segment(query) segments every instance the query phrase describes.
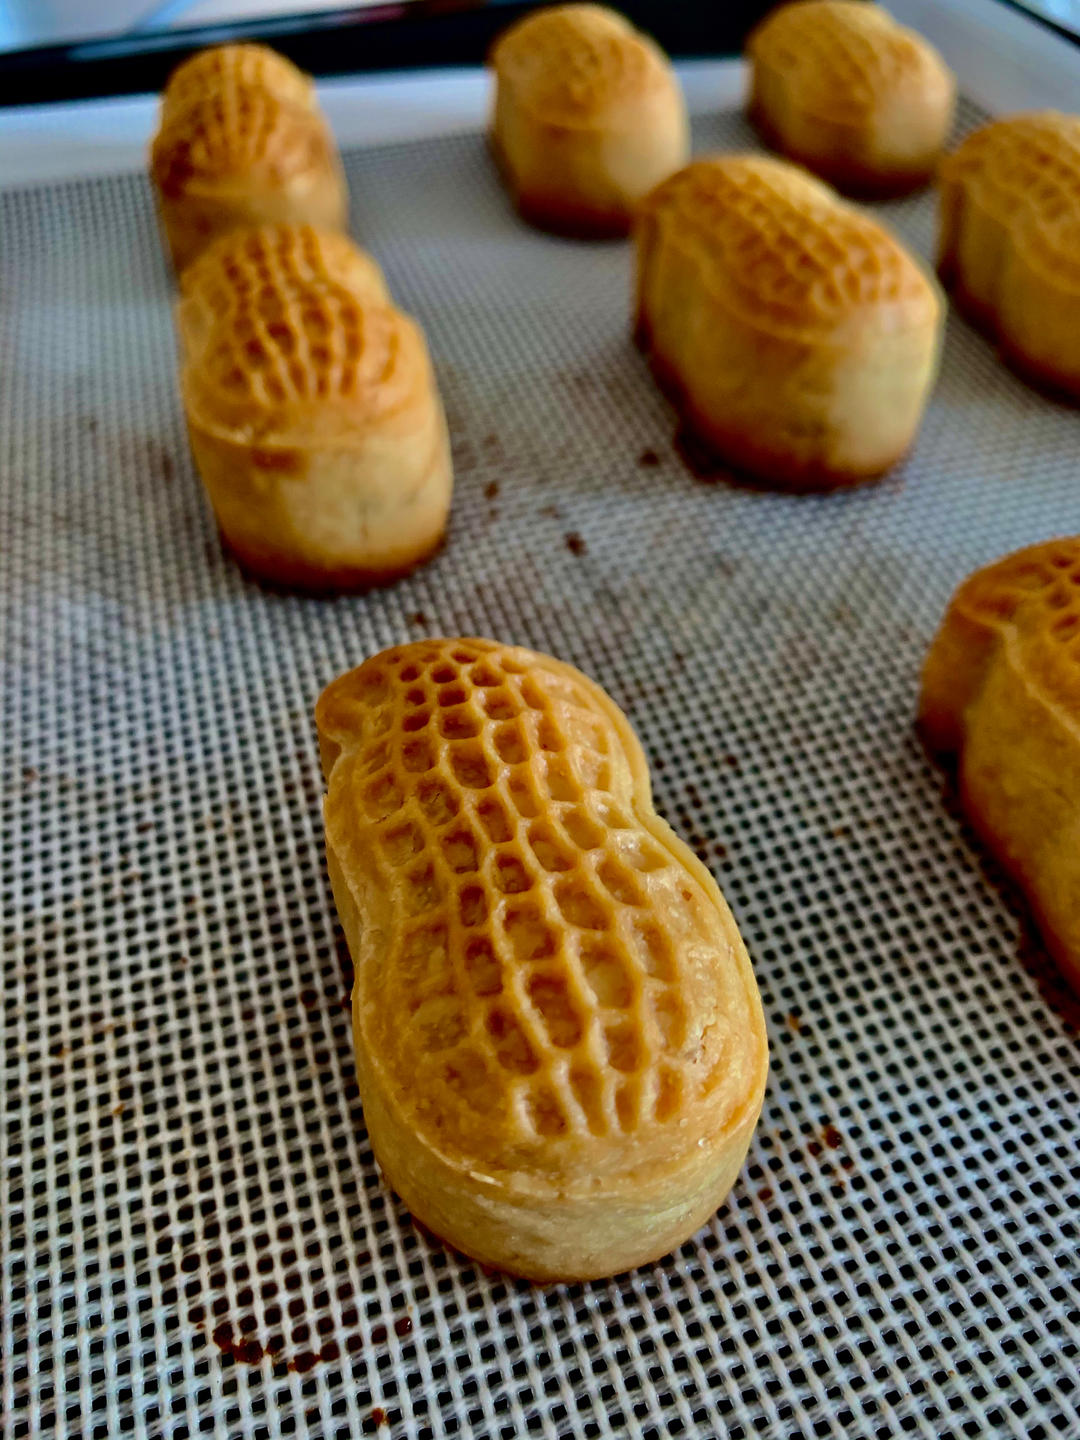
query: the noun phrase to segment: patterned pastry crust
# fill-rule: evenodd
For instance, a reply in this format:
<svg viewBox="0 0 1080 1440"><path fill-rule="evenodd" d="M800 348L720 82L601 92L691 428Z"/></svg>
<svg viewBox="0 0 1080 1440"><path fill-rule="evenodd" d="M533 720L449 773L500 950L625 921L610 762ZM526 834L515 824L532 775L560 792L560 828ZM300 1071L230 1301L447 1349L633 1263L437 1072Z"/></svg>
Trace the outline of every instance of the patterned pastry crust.
<svg viewBox="0 0 1080 1440"><path fill-rule="evenodd" d="M1023 887L1047 943L1072 987L1080 994L1080 537L1068 537L1026 548L973 573L955 593L922 674L920 725L928 744L936 751L957 755L963 805L977 830L1000 861Z"/></svg>
<svg viewBox="0 0 1080 1440"><path fill-rule="evenodd" d="M170 117L180 113L196 102L203 101L223 92L254 89L273 94L283 103L310 109L318 108L311 79L283 56L265 46L254 44L236 44L215 47L197 52L173 71L161 99L162 112Z"/></svg>
<svg viewBox="0 0 1080 1440"><path fill-rule="evenodd" d="M227 232L184 271L180 281L180 303L177 308L177 322L183 353L191 357L224 318L242 305L254 302L276 307L284 293L310 285L339 286L355 294L389 305L390 299L382 273L374 259L339 232L317 230L310 225L278 225Z"/></svg>
<svg viewBox="0 0 1080 1440"><path fill-rule="evenodd" d="M160 125L151 147L151 172L157 193L159 209L175 267L179 274L213 239L233 229L276 222L309 223L320 228L344 229L347 203L343 173L332 138L310 96L293 100L273 67L222 64L207 75L198 71L180 86L180 98L163 102ZM246 81L248 71L268 77L274 89ZM196 83L201 73L206 86Z"/></svg>
<svg viewBox="0 0 1080 1440"><path fill-rule="evenodd" d="M688 126L682 94L668 60L654 44L614 12L596 5L566 5L539 11L512 26L493 47L491 62L495 73L496 95L492 124L492 148L523 217L542 227L575 234L626 234L636 201L688 158Z"/></svg>
<svg viewBox="0 0 1080 1440"><path fill-rule="evenodd" d="M896 23L886 10L862 0L802 0L779 7L753 32L748 43L751 72L750 114L772 145L849 193L896 193L926 182L932 176L951 127L955 101L955 80L938 53L924 38Z"/></svg>
<svg viewBox="0 0 1080 1440"><path fill-rule="evenodd" d="M1041 382L1080 398L1080 117L1047 111L1017 115L993 122L973 133L941 164L939 271L961 309L997 337L1007 358L1019 369Z"/></svg>
<svg viewBox="0 0 1080 1440"><path fill-rule="evenodd" d="M914 437L936 370L943 307L933 282L895 239L874 220L845 204L828 187L787 163L758 156L700 158L656 189L642 205L637 224L636 331L661 381L683 408L688 424L723 458L763 478L791 488L829 487L874 477L895 464Z"/></svg>
<svg viewBox="0 0 1080 1440"><path fill-rule="evenodd" d="M422 641L384 652L332 683L319 699L316 716L328 785L325 813L329 872L355 964L353 1011L358 1070L367 1126L381 1167L411 1210L441 1237L484 1262L541 1280L612 1274L664 1254L691 1235L722 1202L742 1162L762 1101L768 1060L763 1018L749 959L715 881L651 808L647 762L624 716L598 686L564 663L521 649L471 639Z"/></svg>
<svg viewBox="0 0 1080 1440"><path fill-rule="evenodd" d="M249 570L273 582L316 589L352 588L395 578L432 554L445 532L452 482L446 425L424 339L418 327L389 303L378 267L339 236L275 227L217 243L185 279L176 317L184 356L181 385L193 452L226 541Z"/></svg>

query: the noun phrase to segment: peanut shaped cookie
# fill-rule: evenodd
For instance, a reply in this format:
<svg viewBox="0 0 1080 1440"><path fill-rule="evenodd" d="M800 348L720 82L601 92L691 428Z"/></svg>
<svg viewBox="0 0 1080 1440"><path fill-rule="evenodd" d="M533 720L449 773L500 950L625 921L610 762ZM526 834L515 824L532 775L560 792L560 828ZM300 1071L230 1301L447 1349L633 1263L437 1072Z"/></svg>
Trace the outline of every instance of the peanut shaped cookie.
<svg viewBox="0 0 1080 1440"><path fill-rule="evenodd" d="M830 488L872 478L894 466L913 442L937 369L944 305L932 279L888 231L799 168L768 157L729 155L700 158L659 186L641 205L635 227L637 256L636 332L662 385L672 394L691 430L723 459L754 475L788 489Z"/></svg>
<svg viewBox="0 0 1080 1440"><path fill-rule="evenodd" d="M1017 370L1044 384L1080 399L1080 117L1047 111L1017 115L993 122L970 135L942 164L940 179L939 273L961 309L998 339L1004 355Z"/></svg>
<svg viewBox="0 0 1080 1440"><path fill-rule="evenodd" d="M445 417L423 334L415 322L392 306L377 264L344 239L298 227L278 227L223 237L183 276L176 316L182 354L181 390L193 453L225 541L247 570L272 583L314 590L352 589L391 581L428 558L443 540L452 492L452 469Z"/></svg>
<svg viewBox="0 0 1080 1440"><path fill-rule="evenodd" d="M763 1016L750 962L730 913L711 875L652 809L646 759L624 716L600 688L566 664L528 650L475 639L423 641L386 651L333 681L318 701L316 717L328 787L325 812L328 863L338 909L354 959L353 1019L358 1075L369 1134L384 1175L415 1215L445 1240L483 1262L541 1281L610 1275L663 1255L689 1237L721 1205L742 1163L762 1102L768 1061Z"/></svg>
<svg viewBox="0 0 1080 1440"><path fill-rule="evenodd" d="M164 94L159 127L151 148L151 172L164 231L178 275L212 241L229 230L278 222L307 223L320 228L345 229L347 204L344 176L333 140L304 77L279 56L270 64L260 52L253 63L249 47L225 47L197 66L194 60L182 67Z"/></svg>
<svg viewBox="0 0 1080 1440"><path fill-rule="evenodd" d="M1021 550L975 572L957 590L928 656L922 678L920 725L930 747L958 757L961 799L977 831L1024 890L1048 946L1071 986L1080 994L1080 538L1070 536Z"/></svg>
<svg viewBox="0 0 1080 1440"><path fill-rule="evenodd" d="M588 235L625 235L639 199L686 160L689 152L688 124L682 92L669 62L655 44L614 11L596 5L576 4L542 9L515 24L497 41L492 53L496 92L492 123L492 147L521 215L536 225L564 233Z"/></svg>
<svg viewBox="0 0 1080 1440"><path fill-rule="evenodd" d="M934 47L921 36L897 23L883 7L860 0L802 0L775 8L751 35L747 48L751 66L750 115L770 143L848 194L894 194L925 183L932 177L952 123L955 99L955 79Z"/></svg>

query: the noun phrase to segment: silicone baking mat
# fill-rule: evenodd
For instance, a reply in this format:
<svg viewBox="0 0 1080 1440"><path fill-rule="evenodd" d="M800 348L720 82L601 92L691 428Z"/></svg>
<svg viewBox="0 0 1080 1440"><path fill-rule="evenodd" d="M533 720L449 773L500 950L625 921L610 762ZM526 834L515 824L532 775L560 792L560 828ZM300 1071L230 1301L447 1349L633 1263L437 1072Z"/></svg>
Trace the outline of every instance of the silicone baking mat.
<svg viewBox="0 0 1080 1440"><path fill-rule="evenodd" d="M559 241L529 232L511 216L478 134L358 153L348 159L355 233L384 263L394 292L427 330L452 426L457 483L450 543L433 564L387 592L327 601L270 593L245 580L223 555L184 440L167 278L146 179L134 176L5 193L0 198L0 411L3 681L3 1403L9 1435L512 1436L1080 1436L1077 1013L912 732L919 666L951 590L970 569L1017 546L1080 528L1080 415L1028 389L952 314L941 376L913 457L885 482L847 495L788 497L695 477L673 445L674 419L628 339L629 247ZM550 651L585 669L624 706L651 756L658 805L718 876L750 944L769 1022L773 1067L760 1127L731 1199L706 1228L668 1260L608 1283L541 1289L481 1271L419 1230L378 1179L352 1077L346 966L324 870L313 704L324 682L381 647L430 633L483 633ZM927 196L879 208L917 250L930 254L934 205ZM698 124L698 148L751 144L739 118L716 115Z"/></svg>

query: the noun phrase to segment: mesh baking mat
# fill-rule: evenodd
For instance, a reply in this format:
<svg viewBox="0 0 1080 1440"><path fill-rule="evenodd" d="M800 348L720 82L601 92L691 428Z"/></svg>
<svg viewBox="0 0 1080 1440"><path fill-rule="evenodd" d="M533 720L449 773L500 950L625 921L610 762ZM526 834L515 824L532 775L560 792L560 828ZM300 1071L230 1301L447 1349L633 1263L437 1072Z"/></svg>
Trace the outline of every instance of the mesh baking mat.
<svg viewBox="0 0 1080 1440"><path fill-rule="evenodd" d="M1080 1436L1077 1014L1008 889L978 848L911 728L920 664L952 589L972 568L1022 544L1080 529L1080 415L1028 389L952 314L942 373L913 456L886 482L844 495L787 497L697 477L674 445L674 419L628 339L629 247L546 239L513 220L478 134L365 151L348 157L355 234L383 261L394 293L427 330L452 428L457 484L450 542L435 562L392 590L328 601L278 595L245 580L223 555L186 444L176 383L170 292L147 181L139 175L5 192L0 199L0 403L3 707L3 1401L8 1435L465 1436ZM593 675L627 711L651 758L658 806L718 876L752 952L769 1024L773 1068L760 1125L730 1201L670 1259L607 1283L540 1289L480 1270L417 1228L377 1175L353 1078L345 955L325 875L312 704L328 679L386 645L440 632L489 635L554 653ZM934 207L927 196L878 208L920 253L930 254ZM698 148L752 143L738 117L714 114L697 125Z"/></svg>

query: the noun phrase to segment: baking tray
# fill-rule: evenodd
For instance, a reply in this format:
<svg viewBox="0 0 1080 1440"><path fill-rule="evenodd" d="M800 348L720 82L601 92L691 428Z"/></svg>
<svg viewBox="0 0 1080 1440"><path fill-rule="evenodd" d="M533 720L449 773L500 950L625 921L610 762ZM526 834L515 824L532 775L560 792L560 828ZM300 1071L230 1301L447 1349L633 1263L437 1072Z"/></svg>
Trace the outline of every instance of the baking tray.
<svg viewBox="0 0 1080 1440"><path fill-rule="evenodd" d="M458 484L449 544L435 562L392 590L330 601L277 595L246 581L223 555L184 440L169 290L146 179L135 174L0 195L0 492L3 688L3 1401L8 1434L314 1436L899 1436L1079 1436L1077 1013L998 874L983 858L911 728L920 664L952 589L974 567L1013 548L1080 526L1080 416L1020 383L973 330L950 314L942 373L914 453L888 480L847 494L795 498L697 478L676 450L673 417L629 341L630 249L529 233L511 216L478 134L351 154L354 229L428 333L452 430ZM324 872L313 702L328 679L383 646L431 633L483 633L553 652L597 678L627 711L651 758L658 806L718 876L752 952L769 1022L773 1067L760 1125L730 1202L675 1256L611 1282L540 1289L481 1271L422 1232L378 1179L352 1077L346 965ZM927 195L877 208L917 251L931 253L934 204ZM753 144L738 116L715 113L696 125L697 148Z"/></svg>

